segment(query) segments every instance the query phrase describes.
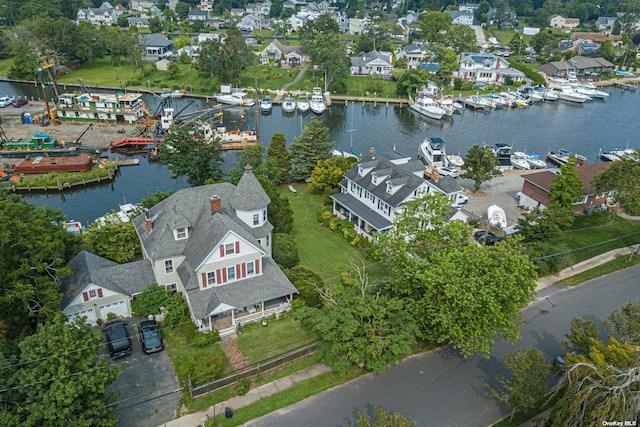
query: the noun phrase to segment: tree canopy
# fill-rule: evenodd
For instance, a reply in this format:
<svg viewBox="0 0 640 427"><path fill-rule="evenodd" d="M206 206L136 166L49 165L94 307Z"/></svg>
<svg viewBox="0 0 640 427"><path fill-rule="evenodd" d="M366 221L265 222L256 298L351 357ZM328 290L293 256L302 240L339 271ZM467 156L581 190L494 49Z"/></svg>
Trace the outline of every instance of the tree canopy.
<svg viewBox="0 0 640 427"><path fill-rule="evenodd" d="M396 279L383 288L385 292L404 301L408 310L418 322L421 337L432 343L441 344L450 343L465 356L475 353L488 354L497 334L512 341L518 338L521 321L518 309L533 298L535 287L535 270L515 238L510 238L489 247L475 245L469 237L472 231L471 226L460 221L445 221L449 207L449 201L441 196L427 195L405 204L405 209L395 217L393 231L380 238L387 266Z"/></svg>
<svg viewBox="0 0 640 427"><path fill-rule="evenodd" d="M294 179L301 180L310 177L318 161L330 158L334 143L330 141L328 128L318 119L312 118L310 122L306 124L299 136L295 138L289 149L291 165L290 176Z"/></svg>
<svg viewBox="0 0 640 427"><path fill-rule="evenodd" d="M469 149L467 156L464 160L468 168L464 176L474 181L474 190L478 192L482 183L502 174L498 169L499 161L496 155L492 152L490 147L476 145Z"/></svg>
<svg viewBox="0 0 640 427"><path fill-rule="evenodd" d="M206 141L203 130L197 127L189 128L181 128L177 127L169 131L165 138L165 142L160 148L160 158L162 163L167 165L174 179L185 175L192 186L198 186L219 181L223 175L220 164L223 160L220 154L220 146L217 140Z"/></svg>
<svg viewBox="0 0 640 427"><path fill-rule="evenodd" d="M616 161L604 172L594 177L592 181L598 192L602 192L616 190L614 197L615 201L628 213L632 215L640 214L640 163L633 158L624 158L620 161Z"/></svg>

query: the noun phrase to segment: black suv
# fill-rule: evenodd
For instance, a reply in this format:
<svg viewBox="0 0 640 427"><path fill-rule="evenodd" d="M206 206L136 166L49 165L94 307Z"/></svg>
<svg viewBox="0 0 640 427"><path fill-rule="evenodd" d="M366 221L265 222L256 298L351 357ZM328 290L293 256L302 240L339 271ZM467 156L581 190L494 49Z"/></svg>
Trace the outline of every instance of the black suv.
<svg viewBox="0 0 640 427"><path fill-rule="evenodd" d="M106 337L108 350L111 357L114 359L129 355L132 353L132 345L129 334L123 321L121 320L114 320L106 323L103 328L103 331Z"/></svg>
<svg viewBox="0 0 640 427"><path fill-rule="evenodd" d="M488 247L489 246L493 245L501 240L501 238L496 236L495 234L491 232L487 233L486 231L482 230L474 232L474 240L479 243L481 244L485 243Z"/></svg>

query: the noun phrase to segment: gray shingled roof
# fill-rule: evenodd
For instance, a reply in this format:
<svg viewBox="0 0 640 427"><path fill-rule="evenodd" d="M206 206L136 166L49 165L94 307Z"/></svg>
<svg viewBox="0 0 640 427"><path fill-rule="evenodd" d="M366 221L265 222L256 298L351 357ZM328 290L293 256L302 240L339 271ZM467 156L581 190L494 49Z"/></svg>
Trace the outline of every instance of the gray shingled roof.
<svg viewBox="0 0 640 427"><path fill-rule="evenodd" d="M262 275L244 279L240 281L220 286L215 286L205 290L201 290L196 287L191 287L186 290L191 305L192 311L196 318L203 319L221 303L227 304L236 308L241 308L288 295L297 293L297 289L293 286L271 258L265 257L262 261Z"/></svg>
<svg viewBox="0 0 640 427"><path fill-rule="evenodd" d="M74 298L87 286L91 284L125 295L131 295L141 292L156 282L154 277L150 262L145 260L122 264L117 263L83 250L72 259L69 264L73 275L61 279L60 290L63 294L61 305L63 308L69 305Z"/></svg>
<svg viewBox="0 0 640 427"><path fill-rule="evenodd" d="M433 186L439 189L448 195L453 193L460 192L462 189L460 185L455 178L448 176L439 176L437 183L432 180L427 181Z"/></svg>
<svg viewBox="0 0 640 427"><path fill-rule="evenodd" d="M424 170L424 165L418 161L411 161L407 163L398 165L394 164L380 155L374 153L363 155L361 164L363 169L374 168L368 173L362 177L358 175L358 166L356 165L345 174L348 179L356 183L386 203L395 208L401 205L403 201L413 193L425 180L413 173ZM400 178L407 178L406 183L392 195L386 192L386 180L392 180L394 181ZM377 186L371 183L371 174L377 170L392 169L390 174L384 181L379 181Z"/></svg>
<svg viewBox="0 0 640 427"><path fill-rule="evenodd" d="M256 210L265 208L271 201L253 173L251 166L245 166L245 172L238 183L235 191L232 196L231 206L236 210L247 211Z"/></svg>
<svg viewBox="0 0 640 427"><path fill-rule="evenodd" d="M174 42L167 38L163 35L158 33L153 33L151 34L141 34L139 37L140 45L144 46L161 47L167 47L172 45Z"/></svg>

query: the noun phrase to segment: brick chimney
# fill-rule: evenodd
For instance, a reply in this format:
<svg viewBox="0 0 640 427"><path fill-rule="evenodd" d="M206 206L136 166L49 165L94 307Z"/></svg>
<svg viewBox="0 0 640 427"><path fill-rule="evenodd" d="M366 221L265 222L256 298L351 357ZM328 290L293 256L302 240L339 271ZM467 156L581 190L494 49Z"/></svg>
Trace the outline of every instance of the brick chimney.
<svg viewBox="0 0 640 427"><path fill-rule="evenodd" d="M221 200L219 196L215 195L213 195L210 199L211 214L213 215L217 212L221 212Z"/></svg>
<svg viewBox="0 0 640 427"><path fill-rule="evenodd" d="M437 184L437 183L439 179L439 175L438 171L436 167L431 167L431 173L430 177L433 182Z"/></svg>
<svg viewBox="0 0 640 427"><path fill-rule="evenodd" d="M144 218L146 229L147 234L151 232L153 228L152 222L148 215L148 211L145 210L144 214Z"/></svg>

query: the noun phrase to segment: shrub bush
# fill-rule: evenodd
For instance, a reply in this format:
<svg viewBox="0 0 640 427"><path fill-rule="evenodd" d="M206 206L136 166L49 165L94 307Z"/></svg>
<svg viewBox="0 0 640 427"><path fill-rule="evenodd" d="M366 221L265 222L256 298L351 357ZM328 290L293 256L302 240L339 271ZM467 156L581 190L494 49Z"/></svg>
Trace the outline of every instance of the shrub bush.
<svg viewBox="0 0 640 427"><path fill-rule="evenodd" d="M298 250L293 236L289 234L279 233L273 235L273 259L281 266L285 268L291 268L298 264L299 258Z"/></svg>
<svg viewBox="0 0 640 427"><path fill-rule="evenodd" d="M246 394L249 390L251 386L251 382L249 379L245 378L240 380L236 383L235 388L236 393L238 396L242 396Z"/></svg>

